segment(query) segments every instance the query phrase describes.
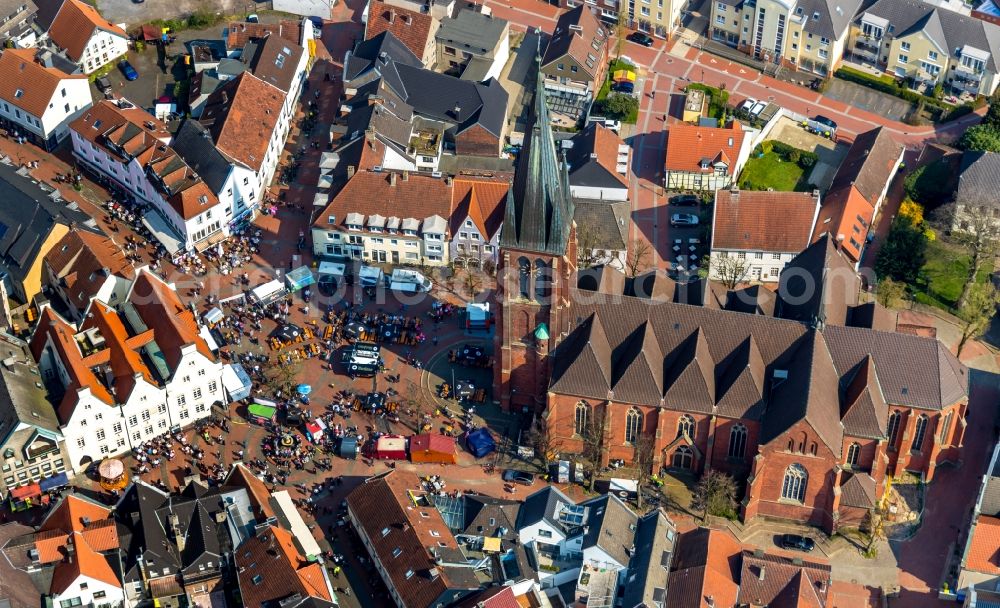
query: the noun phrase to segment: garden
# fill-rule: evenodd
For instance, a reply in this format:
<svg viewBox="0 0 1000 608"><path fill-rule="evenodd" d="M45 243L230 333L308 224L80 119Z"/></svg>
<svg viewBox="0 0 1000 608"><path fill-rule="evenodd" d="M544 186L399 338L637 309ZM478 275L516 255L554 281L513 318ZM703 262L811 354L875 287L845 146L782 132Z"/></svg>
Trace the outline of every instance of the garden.
<svg viewBox="0 0 1000 608"><path fill-rule="evenodd" d="M778 141L765 141L753 151L742 172L739 181L739 187L748 190L763 190L772 189L776 191L811 191L813 187L808 180L812 167L818 162L818 157L815 153L798 149Z"/></svg>
<svg viewBox="0 0 1000 608"><path fill-rule="evenodd" d="M601 116L634 125L638 120L639 100L632 94L611 91L613 74L619 70L636 71L636 66L617 58L610 63L607 78L599 91L594 103L592 114Z"/></svg>

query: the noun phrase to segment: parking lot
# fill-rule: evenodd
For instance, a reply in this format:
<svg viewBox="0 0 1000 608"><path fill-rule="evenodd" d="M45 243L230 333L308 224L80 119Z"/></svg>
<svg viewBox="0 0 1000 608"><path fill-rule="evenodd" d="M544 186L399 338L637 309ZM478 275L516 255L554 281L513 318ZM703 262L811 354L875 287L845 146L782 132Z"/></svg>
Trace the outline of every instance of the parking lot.
<svg viewBox="0 0 1000 608"><path fill-rule="evenodd" d="M768 139L782 142L801 150L810 151L818 155L819 160L810 175L809 182L818 186L822 191L826 191L830 186L837 170L843 161L849 149L849 144L834 142L824 137L809 132L791 118L782 117L772 131Z"/></svg>
<svg viewBox="0 0 1000 608"><path fill-rule="evenodd" d="M147 0L140 2L132 0L98 0L95 5L103 16L113 23L125 23L129 29L155 19L174 19L202 11L213 13L233 14L241 11L245 14L254 12L257 2L245 0Z"/></svg>
<svg viewBox="0 0 1000 608"><path fill-rule="evenodd" d="M677 198L683 193L667 192L668 212L670 219L666 235L669 248L667 259L670 263L671 273L680 278L685 274L696 275L704 257L708 252L708 245L711 226L711 207L700 202L694 205L681 203ZM685 216L694 215L698 217L697 225L675 224L673 220L675 215Z"/></svg>
<svg viewBox="0 0 1000 608"><path fill-rule="evenodd" d="M824 92L825 96L897 121L902 121L913 110L913 105L907 101L858 84L837 78L831 78L828 87Z"/></svg>

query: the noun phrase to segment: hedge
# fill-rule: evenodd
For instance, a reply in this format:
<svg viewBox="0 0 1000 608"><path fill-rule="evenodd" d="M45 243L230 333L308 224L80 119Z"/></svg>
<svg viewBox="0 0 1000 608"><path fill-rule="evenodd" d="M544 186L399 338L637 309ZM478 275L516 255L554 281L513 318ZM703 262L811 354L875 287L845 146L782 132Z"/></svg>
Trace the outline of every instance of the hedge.
<svg viewBox="0 0 1000 608"><path fill-rule="evenodd" d="M726 114L728 110L729 91L724 90L700 83L689 83L686 90L691 90L691 89L704 91L709 97L710 115L720 118Z"/></svg>
<svg viewBox="0 0 1000 608"><path fill-rule="evenodd" d="M953 106L933 97L922 95L908 88L897 83L891 76L877 76L847 67L841 67L835 72L835 76L840 79L856 83L916 104L922 102L926 105L942 110L938 122L946 122L956 119L973 111L978 107L985 105L985 100L981 96L974 102Z"/></svg>
<svg viewBox="0 0 1000 608"><path fill-rule="evenodd" d="M819 158L817 154L813 152L799 149L788 144L777 140L766 140L759 145L755 151L761 154L775 153L786 161L795 163L805 169L812 167L818 162Z"/></svg>

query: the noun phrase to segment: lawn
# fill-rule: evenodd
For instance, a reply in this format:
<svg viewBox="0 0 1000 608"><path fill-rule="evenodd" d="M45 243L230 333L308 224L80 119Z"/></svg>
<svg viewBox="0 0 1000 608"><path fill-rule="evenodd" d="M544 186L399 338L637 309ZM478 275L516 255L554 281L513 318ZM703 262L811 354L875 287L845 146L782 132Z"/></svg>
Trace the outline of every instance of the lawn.
<svg viewBox="0 0 1000 608"><path fill-rule="evenodd" d="M615 59L611 62L606 79L599 90L595 100L595 111L602 111L604 101L611 92L612 78L614 72L620 69L626 69L636 71L636 67L624 61ZM621 118L622 122L630 124L636 124L638 116L638 107L626 116Z"/></svg>
<svg viewBox="0 0 1000 608"><path fill-rule="evenodd" d="M764 190L771 188L777 191L806 191L810 190L805 171L798 163L782 160L778 153L772 151L758 157L754 156L747 162L740 177L739 184L740 188L750 190Z"/></svg>
<svg viewBox="0 0 1000 608"><path fill-rule="evenodd" d="M961 247L939 240L935 240L928 243L925 263L916 284L911 286L914 292L914 299L918 302L947 310L953 311L962 290L969 269L970 257ZM986 282L993 270L993 263L987 263L977 277L977 284Z"/></svg>

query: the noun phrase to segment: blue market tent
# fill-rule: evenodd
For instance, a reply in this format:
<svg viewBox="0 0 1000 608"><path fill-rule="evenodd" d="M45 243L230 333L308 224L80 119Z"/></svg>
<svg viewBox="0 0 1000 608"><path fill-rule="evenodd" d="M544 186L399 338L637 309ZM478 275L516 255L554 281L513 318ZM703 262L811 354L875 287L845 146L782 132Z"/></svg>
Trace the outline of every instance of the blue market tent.
<svg viewBox="0 0 1000 608"><path fill-rule="evenodd" d="M307 287L315 283L315 279L310 269L304 265L300 267L290 271L286 275L286 282L289 290L294 291Z"/></svg>
<svg viewBox="0 0 1000 608"><path fill-rule="evenodd" d="M252 388L252 382L248 374L241 364L236 363L228 364L223 367L223 384L229 396L230 401L236 401L244 399L250 396Z"/></svg>
<svg viewBox="0 0 1000 608"><path fill-rule="evenodd" d="M47 491L69 485L69 480L67 475L64 471L53 476L43 479L39 482L39 486L42 491Z"/></svg>
<svg viewBox="0 0 1000 608"><path fill-rule="evenodd" d="M466 435L466 448L477 458L481 458L496 450L496 442L484 426L471 432Z"/></svg>

